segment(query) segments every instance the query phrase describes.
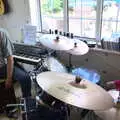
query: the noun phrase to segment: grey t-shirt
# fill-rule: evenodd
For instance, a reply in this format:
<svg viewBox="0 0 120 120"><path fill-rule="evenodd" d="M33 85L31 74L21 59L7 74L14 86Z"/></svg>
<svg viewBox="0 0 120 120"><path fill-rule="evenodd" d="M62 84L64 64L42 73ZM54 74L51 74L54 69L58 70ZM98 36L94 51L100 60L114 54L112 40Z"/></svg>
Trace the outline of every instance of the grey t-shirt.
<svg viewBox="0 0 120 120"><path fill-rule="evenodd" d="M5 66L5 58L6 58L11 55L13 54L13 46L11 40L10 42L10 38L7 32L6 30L5 32L5 29L0 28L0 66L1 68L4 64Z"/></svg>

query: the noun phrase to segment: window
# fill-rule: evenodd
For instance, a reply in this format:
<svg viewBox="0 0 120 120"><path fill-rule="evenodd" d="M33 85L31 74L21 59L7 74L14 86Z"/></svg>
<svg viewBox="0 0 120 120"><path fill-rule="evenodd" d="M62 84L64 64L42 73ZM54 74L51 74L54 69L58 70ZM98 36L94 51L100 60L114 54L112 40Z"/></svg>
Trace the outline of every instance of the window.
<svg viewBox="0 0 120 120"><path fill-rule="evenodd" d="M50 29L54 30L57 29L60 31L63 31L63 26L64 28L63 23L63 1L65 0L41 0L41 8L42 24L42 31L48 31Z"/></svg>
<svg viewBox="0 0 120 120"><path fill-rule="evenodd" d="M104 40L108 41L112 40L110 41L116 41L116 38L120 37L120 1L118 0L105 0L103 6L102 25L102 31L101 29L102 33L102 38L104 38Z"/></svg>
<svg viewBox="0 0 120 120"><path fill-rule="evenodd" d="M96 4L97 4L96 0L34 0L37 1L39 5L40 3L39 11L41 12L41 16L39 17L43 20L41 20L41 24L38 24L41 19L38 19L35 14L36 14L36 12L32 12L31 16L32 14L33 18L32 16L31 19L33 22L37 19L40 20L39 21L35 23L37 24L40 26L42 26L41 29L43 32L49 31L49 29L55 30L56 29L60 30L58 31L70 32L74 34L79 36L86 37L95 38L95 34L96 18ZM35 4L34 4L31 2L32 6L31 4L32 8ZM67 5L64 4L68 3L67 4ZM36 5L38 7L37 4Z"/></svg>
<svg viewBox="0 0 120 120"><path fill-rule="evenodd" d="M96 0L69 0L69 31L77 35L82 37L86 37L95 38L95 33L96 17L96 4L97 4Z"/></svg>
<svg viewBox="0 0 120 120"><path fill-rule="evenodd" d="M31 20L33 21L34 25L36 20L36 25L41 27L40 31L49 31L49 29L55 30L56 29L60 30L58 31L63 31L72 33L75 35L82 37L95 38L97 39L97 37L100 39L104 38L104 40L109 40L114 38L120 36L120 26L119 28L120 22L120 12L119 14L120 8L120 1L118 0L33 0L36 1L37 4L34 4L31 2L32 6L36 7L38 9L32 10L31 9L32 14L31 15ZM32 0L31 0L29 1L34 1ZM39 3L39 7L38 5Z"/></svg>

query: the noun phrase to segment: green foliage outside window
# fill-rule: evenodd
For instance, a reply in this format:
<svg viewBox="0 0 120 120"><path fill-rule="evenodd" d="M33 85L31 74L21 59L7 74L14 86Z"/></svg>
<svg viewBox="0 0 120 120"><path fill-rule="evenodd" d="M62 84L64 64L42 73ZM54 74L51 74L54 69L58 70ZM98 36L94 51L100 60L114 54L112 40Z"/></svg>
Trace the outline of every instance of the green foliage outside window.
<svg viewBox="0 0 120 120"><path fill-rule="evenodd" d="M63 0L43 0L42 3L42 7L41 5L43 12L51 13L55 13L60 12L63 8Z"/></svg>

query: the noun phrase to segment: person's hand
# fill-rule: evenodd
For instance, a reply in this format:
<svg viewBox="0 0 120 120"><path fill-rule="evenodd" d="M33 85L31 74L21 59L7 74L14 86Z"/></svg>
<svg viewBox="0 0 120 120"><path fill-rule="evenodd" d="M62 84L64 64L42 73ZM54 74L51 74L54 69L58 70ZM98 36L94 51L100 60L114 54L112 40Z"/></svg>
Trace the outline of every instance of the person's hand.
<svg viewBox="0 0 120 120"><path fill-rule="evenodd" d="M7 89L11 88L12 84L12 80L11 79L7 79L5 83L5 88Z"/></svg>
<svg viewBox="0 0 120 120"><path fill-rule="evenodd" d="M106 90L115 89L115 85L114 81L110 81L106 83L106 89L108 89Z"/></svg>

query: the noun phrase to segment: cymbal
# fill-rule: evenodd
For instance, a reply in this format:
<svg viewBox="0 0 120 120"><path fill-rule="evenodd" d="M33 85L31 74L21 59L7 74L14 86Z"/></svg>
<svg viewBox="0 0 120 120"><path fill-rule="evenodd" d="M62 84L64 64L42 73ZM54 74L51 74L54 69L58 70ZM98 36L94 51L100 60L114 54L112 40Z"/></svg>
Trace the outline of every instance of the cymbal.
<svg viewBox="0 0 120 120"><path fill-rule="evenodd" d="M83 79L81 79L80 83L74 83L76 76L67 73L51 72L42 72L44 73L40 73L37 77L37 82L40 87L50 95L68 104L82 108L93 110L103 110L111 108L114 104L113 99L109 93L104 90L104 89L97 85L87 80Z"/></svg>
<svg viewBox="0 0 120 120"><path fill-rule="evenodd" d="M54 50L69 50L73 48L74 47L74 43L72 39L68 39L67 37L55 35L53 34L45 34L47 35L43 35L40 39L41 44L45 46Z"/></svg>
<svg viewBox="0 0 120 120"><path fill-rule="evenodd" d="M89 50L89 49L88 45L84 42L77 39L73 39L74 43L74 48L71 49L67 51L69 53L73 55L82 55L86 54Z"/></svg>

